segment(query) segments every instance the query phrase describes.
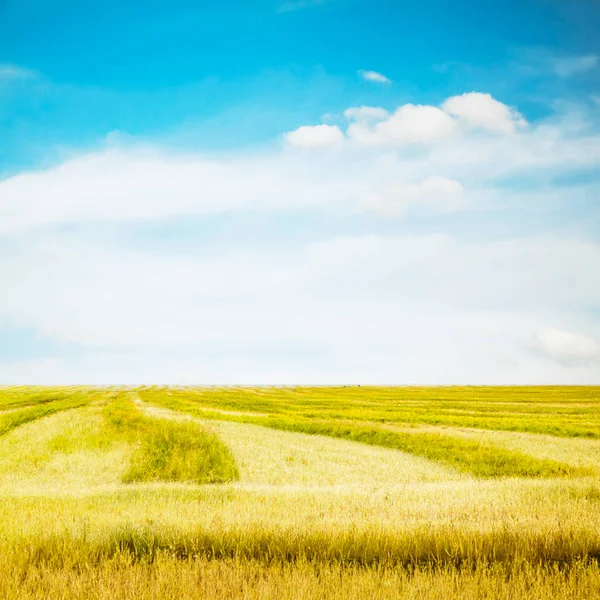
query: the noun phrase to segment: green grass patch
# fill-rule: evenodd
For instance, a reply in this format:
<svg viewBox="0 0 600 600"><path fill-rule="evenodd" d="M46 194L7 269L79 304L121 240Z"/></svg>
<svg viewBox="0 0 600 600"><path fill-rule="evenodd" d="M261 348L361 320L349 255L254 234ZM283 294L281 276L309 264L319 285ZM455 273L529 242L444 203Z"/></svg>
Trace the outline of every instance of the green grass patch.
<svg viewBox="0 0 600 600"><path fill-rule="evenodd" d="M181 422L144 416L129 398L122 396L104 409L104 415L114 432L136 445L131 461L130 468L121 479L126 483L154 481L186 481L201 484L223 483L238 480L239 472L232 454L216 435L207 431L195 422Z"/></svg>
<svg viewBox="0 0 600 600"><path fill-rule="evenodd" d="M130 468L123 478L123 482L159 481L188 481L200 484L209 483L223 483L239 479L239 473L233 457L225 445L213 434L205 430L194 423L172 422L157 419L145 433L133 455Z"/></svg>

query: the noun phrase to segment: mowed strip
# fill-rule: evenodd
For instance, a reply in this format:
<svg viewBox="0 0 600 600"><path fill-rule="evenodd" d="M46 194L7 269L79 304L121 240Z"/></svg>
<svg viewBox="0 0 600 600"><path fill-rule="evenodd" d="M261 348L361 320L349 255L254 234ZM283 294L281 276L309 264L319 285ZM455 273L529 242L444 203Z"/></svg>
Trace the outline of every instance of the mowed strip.
<svg viewBox="0 0 600 600"><path fill-rule="evenodd" d="M0 413L11 410L37 406L85 394L94 396L98 395L98 390L82 386L46 387L37 387L15 386L0 389Z"/></svg>
<svg viewBox="0 0 600 600"><path fill-rule="evenodd" d="M15 428L0 439L0 493L18 494L69 493L90 493L121 489L125 483L160 481L187 481L195 483L217 483L237 479L237 468L231 454L216 436L194 423L176 423L163 419L149 419L142 416L130 400L122 394L104 396L105 404L55 413Z"/></svg>
<svg viewBox="0 0 600 600"><path fill-rule="evenodd" d="M371 446L325 436L275 430L257 425L219 421L211 421L206 423L233 452L240 469L242 483L297 486L302 487L340 486L370 489L393 485L420 482L464 479L465 476L453 469L432 461L396 450Z"/></svg>
<svg viewBox="0 0 600 600"><path fill-rule="evenodd" d="M439 434L477 442L483 444L501 448L513 452L525 454L540 460L554 460L578 469L582 469L589 474L600 475L600 440L580 438L564 438L542 434L462 428L443 426L420 426L404 427L396 425L378 425L380 427L394 431L401 431L405 433L420 433Z"/></svg>
<svg viewBox="0 0 600 600"><path fill-rule="evenodd" d="M304 488L336 486L370 489L409 483L460 480L468 477L461 472L432 461L396 450L366 445L351 441L324 436L278 430L258 425L228 421L204 420L177 412L141 403L140 407L146 414L179 421L197 421L204 427L214 432L230 449L240 470L240 481L245 484Z"/></svg>
<svg viewBox="0 0 600 600"><path fill-rule="evenodd" d="M398 450L435 461L480 478L511 477L571 477L592 475L592 471L583 467L576 467L550 459L540 459L515 450L510 450L477 441L440 433L423 433L418 430L391 430L375 426L345 425L323 422L279 421L269 420L269 426L285 430L330 436Z"/></svg>
<svg viewBox="0 0 600 600"><path fill-rule="evenodd" d="M278 387L246 388L236 387L208 388L140 388L139 393L146 400L177 409L179 403L191 406L203 406L205 410L231 410L247 413L268 413L271 417L295 420L318 419L331 421L346 420L442 425L549 434L565 437L600 438L600 387L567 386L551 387L385 387L345 386L341 387Z"/></svg>
<svg viewBox="0 0 600 600"><path fill-rule="evenodd" d="M89 493L113 488L119 484L122 476L129 466L131 449L129 445L108 435L104 420L97 407L86 407L57 413L21 426L0 438L0 493L7 494Z"/></svg>
<svg viewBox="0 0 600 600"><path fill-rule="evenodd" d="M10 431L28 422L42 418L64 410L76 408L83 406L90 403L95 395L92 392L81 392L70 394L63 398L59 397L45 402L42 400L34 405L19 409L2 412L0 414L0 436L4 435Z"/></svg>
<svg viewBox="0 0 600 600"><path fill-rule="evenodd" d="M321 419L295 419L278 416L263 418L250 414L246 416L228 416L227 422L243 422L283 431L323 436L358 442L372 446L396 450L442 465L452 470L482 478L509 477L566 477L585 476L593 473L588 469L560 462L549 458L539 459L525 453L438 432L420 432L418 428L393 430L376 424L367 425L350 421L329 421ZM204 416L203 412L186 399L178 407L181 412L197 416ZM171 394L166 403L170 407L177 406L176 394ZM160 402L161 396L157 394L139 394L143 398L148 398Z"/></svg>

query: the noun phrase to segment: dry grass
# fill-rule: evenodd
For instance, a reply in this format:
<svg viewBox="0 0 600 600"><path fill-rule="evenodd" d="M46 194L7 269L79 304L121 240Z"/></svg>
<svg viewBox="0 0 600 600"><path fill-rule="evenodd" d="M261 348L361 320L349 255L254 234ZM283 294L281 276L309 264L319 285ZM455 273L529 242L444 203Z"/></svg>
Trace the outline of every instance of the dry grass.
<svg viewBox="0 0 600 600"><path fill-rule="evenodd" d="M600 597L600 571L597 566L576 565L566 570L538 567L525 567L514 572L494 566L477 566L458 570L453 568L417 568L412 570L345 567L338 565L315 565L307 563L266 565L252 561L175 560L167 556L157 556L152 563L131 564L126 555L96 567L82 569L37 567L11 570L8 576L0 579L0 596L6 600L61 600L68 598L75 600L169 600L176 598L219 600L243 599L248 600L432 600L495 600L499 599L532 600L586 600ZM0 573L6 570L0 558Z"/></svg>
<svg viewBox="0 0 600 600"><path fill-rule="evenodd" d="M296 389L242 390L240 406L234 403L235 390L223 390L219 406L195 406L200 398L220 390L140 390L139 395L162 406L158 409L134 403L137 393L129 390L42 390L0 390L0 405L7 411L32 410L75 399L89 405L40 417L14 428L0 438L0 598L9 598L327 598L535 598L559 600L600 597L600 480L598 476L598 441L527 433L443 427L444 438L458 439L460 444L442 447L445 453L466 446L461 442L498 449L510 456L530 456L541 461L558 461L588 475L569 478L493 477L485 480L449 467L439 453L424 457L394 449L331 437L276 429L277 422L300 423L330 424L336 412L339 425L354 424L350 429L397 433L436 442L439 428L400 420L407 410L394 401L383 422L364 419L365 414L382 413L383 400L367 389L362 407L356 389L349 391L347 412L343 412L343 391ZM198 485L180 473L170 481L135 482L128 474L133 465L148 467L156 441L154 433L167 431L167 457L183 457L196 435L208 435L228 450L238 464L241 481L216 485ZM568 391L562 409L559 394L553 390L546 410L557 410L559 426L586 435L586 411L597 400L585 391ZM544 402L536 390L530 400L525 391L507 391L504 410L518 420L533 419ZM461 403L484 413L485 402L474 392ZM500 419L501 394L497 389L489 408ZM405 393L381 388L384 399ZM430 406L445 402L446 416L453 408L438 396ZM180 408L188 414L176 416L164 407ZM408 394L416 404L417 390ZM290 396L291 410L283 401Z"/></svg>
<svg viewBox="0 0 600 600"><path fill-rule="evenodd" d="M117 485L129 464L131 450L128 445L108 436L104 427L104 421L97 408L83 408L58 413L26 424L0 438L0 493L21 494L40 493L44 494L87 491L91 492Z"/></svg>
<svg viewBox="0 0 600 600"><path fill-rule="evenodd" d="M550 561L572 561L600 555L600 489L596 481L516 480L420 483L359 492L354 488L304 489L234 485L220 486L194 486L182 484L140 484L78 497L70 493L29 495L15 493L0 504L0 539L7 552L48 558L59 564L78 558L84 564L96 557L109 557L123 545L143 557L159 549L169 549L181 556L235 557L267 561L304 558L316 561L360 562L364 564L442 562L459 563L464 560L538 564Z"/></svg>

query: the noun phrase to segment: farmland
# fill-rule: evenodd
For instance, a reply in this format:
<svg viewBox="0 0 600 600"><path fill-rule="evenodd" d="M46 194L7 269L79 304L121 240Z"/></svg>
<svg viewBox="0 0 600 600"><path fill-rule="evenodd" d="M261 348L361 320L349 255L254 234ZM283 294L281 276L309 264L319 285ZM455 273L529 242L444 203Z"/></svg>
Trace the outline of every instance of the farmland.
<svg viewBox="0 0 600 600"><path fill-rule="evenodd" d="M594 598L600 595L600 387L447 388L311 387L265 388L36 388L16 387L0 389L0 598L150 598L195 597L218 598Z"/></svg>

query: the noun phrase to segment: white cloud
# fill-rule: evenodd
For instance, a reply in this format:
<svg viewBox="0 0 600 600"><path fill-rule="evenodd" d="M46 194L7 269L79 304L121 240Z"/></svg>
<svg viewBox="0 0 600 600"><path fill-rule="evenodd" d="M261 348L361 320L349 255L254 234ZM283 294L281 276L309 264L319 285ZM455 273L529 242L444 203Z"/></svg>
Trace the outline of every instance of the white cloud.
<svg viewBox="0 0 600 600"><path fill-rule="evenodd" d="M390 79L384 75L378 72L370 70L359 70L358 73L364 80L372 82L381 83L386 83L384 84L392 83Z"/></svg>
<svg viewBox="0 0 600 600"><path fill-rule="evenodd" d="M386 120L381 120L373 124L362 121L354 122L349 125L347 132L348 137L358 143L366 145L406 144L424 142L430 142L449 137L457 133L457 127L455 121L448 114L436 107L410 104L406 104L398 108Z"/></svg>
<svg viewBox="0 0 600 600"><path fill-rule="evenodd" d="M338 144L345 138L338 126L334 126L322 124L315 126L302 126L297 129L286 134L285 139L290 144L302 148L322 148Z"/></svg>
<svg viewBox="0 0 600 600"><path fill-rule="evenodd" d="M76 156L54 167L20 174L0 181L0 235L52 225L99 221L160 219L175 216L220 214L241 211L317 210L325 213L352 214L363 209L365 198L379 197L379 203L389 208L379 214L399 214L408 207L399 198L429 198L421 202L409 201L411 207L423 206L431 213L477 207L481 202L501 208L507 204L564 202L576 195L597 194L597 187L552 186L548 183L552 177L600 168L600 135L579 120L574 128L569 118L554 118L530 126L518 135L502 135L486 130L473 131L438 107L406 104L386 116L380 107L349 108L348 139L337 126L302 127L286 135L287 144L270 152L213 158L198 154L166 152L156 148L131 146L124 148L112 143L106 151ZM536 182L536 191L522 195L504 190L502 181L514 177ZM446 187L431 192L431 182L459 182L466 190L448 195ZM317 148L318 152L297 151Z"/></svg>
<svg viewBox="0 0 600 600"><path fill-rule="evenodd" d="M490 94L471 92L449 98L442 104L442 109L449 114L457 118L469 127L479 128L490 131L508 134L513 133L517 130L526 126L526 122L518 112L493 98Z"/></svg>
<svg viewBox="0 0 600 600"><path fill-rule="evenodd" d="M380 107L363 106L357 107L351 107L345 110L344 113L345 118L350 121L378 121L386 119L389 115L388 111Z"/></svg>
<svg viewBox="0 0 600 600"><path fill-rule="evenodd" d="M49 362L0 366L0 381L65 380L119 382L151 381L221 383L369 382L390 383L492 383L592 381L600 376L598 363L559 365L549 371L547 362L528 351L528 340L547 322L565 320L564 310L573 317L580 307L600 301L600 286L593 274L600 258L600 246L569 239L528 238L493 242L465 242L449 235L347 236L261 248L244 245L234 238L180 252L164 252L86 236L65 235L27 238L0 254L4 286L0 301L0 320L31 328L48 338L80 345L74 358L56 358ZM577 316L575 327L600 334L600 325Z"/></svg>
<svg viewBox="0 0 600 600"><path fill-rule="evenodd" d="M556 74L561 77L567 77L583 73L593 69L599 64L599 59L597 55L582 55L584 56L555 57L553 61L553 69Z"/></svg>
<svg viewBox="0 0 600 600"><path fill-rule="evenodd" d="M365 198L371 198L371 206L379 204L379 214L391 216L422 209L431 214L491 205L501 209L507 205L560 203L577 196L597 194L597 187L551 186L551 178L600 168L600 136L578 118L575 128L567 115L533 124L517 135L500 135L488 129L473 131L462 122L466 118L480 122L486 115L461 111L469 117L454 117L437 107L406 104L389 115L380 107L349 108L348 139L336 125L304 126L286 135L286 145L264 153L209 157L200 154L167 152L156 148L112 143L105 151L76 156L56 166L42 170L21 173L0 181L0 235L53 225L104 221L161 219L176 216L224 214L239 211L317 210L329 214L355 214L364 209ZM505 191L503 181L513 177L535 182L536 190L525 194ZM495 128L504 120L493 120ZM457 185L465 186L459 195Z"/></svg>
<svg viewBox="0 0 600 600"><path fill-rule="evenodd" d="M52 341L76 345L76 356L0 363L0 381L154 381L218 383L253 382L491 383L600 382L600 363L594 356L600 325L588 308L600 305L599 242L545 230L543 218L533 234L526 226L536 212L568 210L569 202L598 195L598 184L568 184L569 176L600 167L600 136L579 117L576 126L569 115L556 115L509 135L519 127L517 113L483 94L453 97L440 107L407 104L390 113L380 107L357 106L347 110L348 138L335 126L301 127L268 151L208 156L112 142L107 150L78 156L52 167L0 180L0 323L26 328ZM530 189L517 190L505 181L527 179ZM520 235L512 239L505 233L518 221ZM445 214L462 210L460 227ZM558 174L568 183L553 184Z"/></svg>
<svg viewBox="0 0 600 600"><path fill-rule="evenodd" d="M471 92L449 98L439 107L408 104L398 107L394 113L390 115L383 108L365 106L348 109L345 113L346 118L353 121L348 128L348 137L361 144L372 145L408 144L419 142L426 143L459 136L470 129L478 129L493 133L510 134L524 128L528 124L517 111L496 100L489 94Z"/></svg>
<svg viewBox="0 0 600 600"><path fill-rule="evenodd" d="M594 362L600 362L600 345L590 338L583 335L550 328L544 328L537 332L534 339L536 348L546 356L560 363L567 365L587 364Z"/></svg>
<svg viewBox="0 0 600 600"><path fill-rule="evenodd" d="M170 154L147 148L125 150L114 148L74 158L56 167L37 172L23 173L0 182L0 233L17 232L31 228L68 223L82 223L100 221L160 219L171 216L229 213L240 210L284 210L317 207L324 211L340 209L340 202L347 207L357 200L360 188L352 178L342 177L339 171L343 167L334 161L331 172L321 169L327 162L326 158L312 153L270 155L216 160L193 154Z"/></svg>
<svg viewBox="0 0 600 600"><path fill-rule="evenodd" d="M407 210L415 210L419 212L426 212L431 211L435 214L459 211L465 207L465 196L463 186L457 181L438 176L434 176L418 183L401 183L387 187L382 191L370 193L366 199L366 208L382 214L395 216L404 214Z"/></svg>

